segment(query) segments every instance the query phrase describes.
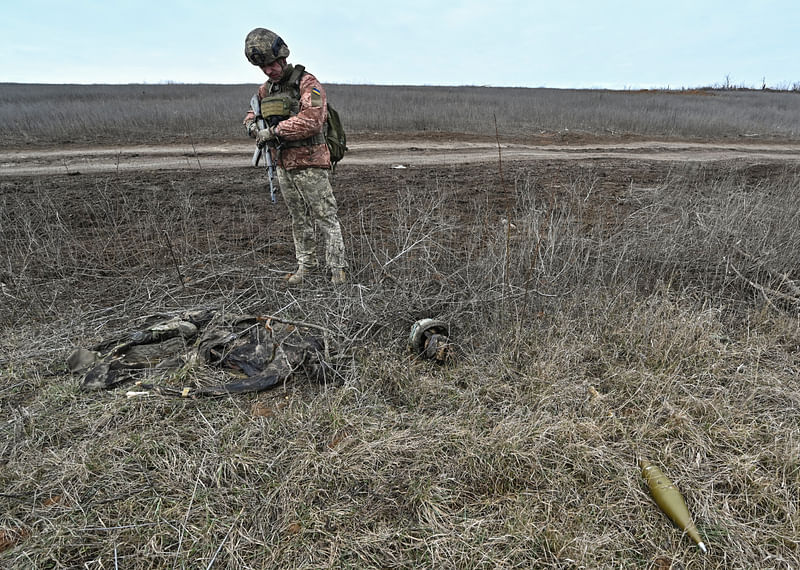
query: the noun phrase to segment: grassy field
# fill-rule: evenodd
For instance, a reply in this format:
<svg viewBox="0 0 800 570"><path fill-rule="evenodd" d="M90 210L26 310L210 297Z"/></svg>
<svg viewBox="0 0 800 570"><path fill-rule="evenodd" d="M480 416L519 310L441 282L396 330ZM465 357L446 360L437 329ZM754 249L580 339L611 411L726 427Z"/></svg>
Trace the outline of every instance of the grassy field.
<svg viewBox="0 0 800 570"><path fill-rule="evenodd" d="M523 137L555 132L592 133L606 136L639 135L650 137L721 137L800 138L800 92L728 90L610 91L464 87L408 87L329 85L329 100L339 110L350 133L423 132L451 132L495 135L495 125L503 136ZM257 85L131 85L113 86L0 84L0 143L7 145L45 145L54 143L111 144L148 144L172 141L242 139L241 121Z"/></svg>
<svg viewBox="0 0 800 570"><path fill-rule="evenodd" d="M11 568L797 568L800 564L800 176L797 165L608 163L506 164L502 167L443 167L405 174L347 167L345 158L336 182L354 284L336 289L318 279L297 290L281 286L281 269L292 256L283 209L268 209L248 170L0 178L0 567ZM704 94L331 86L355 133L432 131L494 134L493 112L503 133L523 137L543 130L709 138L754 134L791 140L800 134L799 94L724 91ZM300 376L271 392L215 399L125 398L125 389L86 393L64 365L70 350L126 333L138 317L158 312L175 313L201 306L238 313L275 314L324 326L336 339L335 380L322 385ZM14 145L96 141L104 144L240 137L238 121L252 88L207 86L1 87L3 142ZM652 501L635 462L642 456L657 464L680 488L710 552L704 556ZM457 357L444 367L413 358L405 348L410 324L431 315L450 323ZM192 384L198 371L161 378L177 386ZM42 117L54 98L64 104L48 125ZM208 121L187 121L187 105Z"/></svg>

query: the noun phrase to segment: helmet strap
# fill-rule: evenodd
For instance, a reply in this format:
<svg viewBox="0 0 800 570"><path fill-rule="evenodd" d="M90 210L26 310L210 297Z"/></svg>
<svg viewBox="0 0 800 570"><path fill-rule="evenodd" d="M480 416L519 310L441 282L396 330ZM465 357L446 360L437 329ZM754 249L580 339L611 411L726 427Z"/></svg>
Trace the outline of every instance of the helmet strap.
<svg viewBox="0 0 800 570"><path fill-rule="evenodd" d="M288 64L286 58L282 57L277 59L281 66L282 70L282 74L279 83L283 83L291 76L294 66Z"/></svg>

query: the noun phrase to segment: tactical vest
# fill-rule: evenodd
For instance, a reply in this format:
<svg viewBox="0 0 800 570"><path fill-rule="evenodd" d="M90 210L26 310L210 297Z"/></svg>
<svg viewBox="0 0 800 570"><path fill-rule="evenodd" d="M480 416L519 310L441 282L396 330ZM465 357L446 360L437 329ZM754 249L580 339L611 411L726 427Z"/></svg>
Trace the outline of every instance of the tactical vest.
<svg viewBox="0 0 800 570"><path fill-rule="evenodd" d="M301 65L294 65L288 78L279 82L269 82L269 94L261 100L261 114L270 126L275 126L281 121L289 118L298 114L300 109L300 81L306 69ZM324 126L323 131L305 139L294 141L281 141L281 148L290 148L326 144Z"/></svg>

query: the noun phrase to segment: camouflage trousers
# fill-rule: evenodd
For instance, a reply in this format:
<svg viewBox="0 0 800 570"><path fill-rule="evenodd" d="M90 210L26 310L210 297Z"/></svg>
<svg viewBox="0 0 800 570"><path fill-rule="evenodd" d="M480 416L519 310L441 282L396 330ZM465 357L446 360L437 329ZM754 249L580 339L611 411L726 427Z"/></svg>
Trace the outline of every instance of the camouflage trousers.
<svg viewBox="0 0 800 570"><path fill-rule="evenodd" d="M315 228L318 228L324 239L326 263L329 268L336 269L347 267L340 224L337 215L337 205L329 179L329 171L321 168L306 168L288 171L280 166L277 170L281 193L292 217L292 231L298 265L309 268L318 267Z"/></svg>

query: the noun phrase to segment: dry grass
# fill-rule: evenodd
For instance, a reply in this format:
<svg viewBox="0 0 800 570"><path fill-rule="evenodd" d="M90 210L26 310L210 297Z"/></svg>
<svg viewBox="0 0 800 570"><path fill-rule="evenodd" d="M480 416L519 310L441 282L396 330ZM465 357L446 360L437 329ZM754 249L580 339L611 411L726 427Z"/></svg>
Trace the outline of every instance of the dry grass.
<svg viewBox="0 0 800 570"><path fill-rule="evenodd" d="M544 195L522 168L500 195L490 188L465 211L459 188L432 178L425 188L395 187L383 206L394 216L391 226L378 226L368 207L345 222L356 284L339 290L318 282L291 292L279 287L279 264L269 260L255 276L251 267L276 245L257 217L259 195L242 192L224 236L207 230L219 221L200 213L190 180L162 193L135 178L97 178L79 201L60 195L57 184L40 183L2 195L3 326L0 330L0 486L0 565L10 568L532 568L796 568L800 562L800 331L798 323L798 179L790 173L755 184L740 172L710 179L680 170L652 189L632 187L621 199L618 225L586 230L587 202L596 182L589 176L574 181L557 200ZM68 350L126 330L134 316L201 305L243 312L274 312L329 327L340 341L336 383L317 385L301 378L273 392L215 400L127 399L119 392L86 394L64 368ZM652 502L635 465L640 454L660 465L682 491L711 552L704 557ZM451 322L460 358L444 368L414 360L405 351L405 336L415 319L433 315ZM492 195L507 201L514 228L499 225ZM233 172L217 183L228 190L245 180Z"/></svg>
<svg viewBox="0 0 800 570"><path fill-rule="evenodd" d="M650 92L505 88L332 85L327 87L330 100L340 112L347 130L351 133L383 133L390 131L405 133L467 133L491 136L495 131L495 122L504 136L579 135L670 137L732 137L796 139L800 136L800 92L718 90ZM245 136L241 122L257 84L255 76L253 85L46 85L0 84L0 143L7 145L98 144L122 145L230 140L240 140Z"/></svg>

